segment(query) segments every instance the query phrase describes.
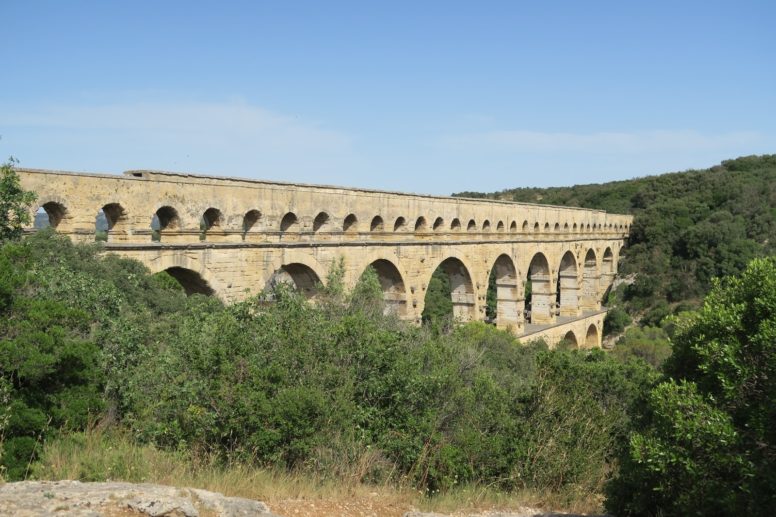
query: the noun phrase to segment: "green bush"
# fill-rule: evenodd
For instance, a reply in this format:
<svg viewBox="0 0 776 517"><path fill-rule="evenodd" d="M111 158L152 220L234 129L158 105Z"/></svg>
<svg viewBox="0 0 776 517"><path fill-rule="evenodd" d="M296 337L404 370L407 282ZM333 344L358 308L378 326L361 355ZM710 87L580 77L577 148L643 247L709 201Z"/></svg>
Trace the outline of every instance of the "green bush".
<svg viewBox="0 0 776 517"><path fill-rule="evenodd" d="M627 326L631 324L632 320L626 311L618 307L613 307L608 311L604 320L604 329L603 331L605 336L617 335L623 332Z"/></svg>
<svg viewBox="0 0 776 517"><path fill-rule="evenodd" d="M334 268L314 305L281 284L270 297L258 297L228 306L204 296L187 297L168 275L151 275L136 262L98 253L99 247L76 245L47 231L0 248L0 371L13 401L4 424L3 463L11 480L36 471L35 459L49 438L83 430L95 418L125 430L138 441L196 458L308 470L322 477L359 471L362 480L383 481L400 478L429 493L448 490L462 483L486 484L507 490L518 488L597 491L609 472L609 463L628 418L626 410L651 383L651 371L643 362L622 363L600 352L550 351L544 344L520 345L511 334L479 322L439 331L409 325L384 312L379 279L368 270L352 292L344 292L342 267Z"/></svg>
<svg viewBox="0 0 776 517"><path fill-rule="evenodd" d="M616 343L615 347L612 351L612 355L623 361L627 361L633 358L638 358L648 363L656 369L661 369L666 360L671 356L672 351L672 347L664 328L648 327L633 327L628 330Z"/></svg>

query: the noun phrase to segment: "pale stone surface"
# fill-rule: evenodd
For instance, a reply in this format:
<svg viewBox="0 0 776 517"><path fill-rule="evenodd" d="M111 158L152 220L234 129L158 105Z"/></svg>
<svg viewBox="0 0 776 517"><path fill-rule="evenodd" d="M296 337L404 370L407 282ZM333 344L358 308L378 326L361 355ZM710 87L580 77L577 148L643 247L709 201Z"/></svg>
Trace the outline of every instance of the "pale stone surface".
<svg viewBox="0 0 776 517"><path fill-rule="evenodd" d="M0 484L0 515L27 517L62 515L81 517L108 517L120 515L132 515L158 517L166 516L197 517L204 515L218 517L276 517L264 503L247 499L227 497L220 494L203 490L150 484L137 484L116 482L98 483L83 483L76 481L35 482L34 481Z"/></svg>
<svg viewBox="0 0 776 517"><path fill-rule="evenodd" d="M309 296L314 296L316 282L323 281L332 265L344 259L346 285L353 285L370 264L377 270L388 306L403 318L419 323L431 274L440 266L452 281L454 314L460 321L483 320L490 270L496 270L498 309L497 325L518 335L543 336L533 323L555 329L545 336L550 342L572 330L580 346L588 346L586 330L559 328L600 309L601 299L615 277L619 256L633 218L594 210L478 199L456 198L147 171L130 171L121 176L18 169L23 187L38 195L36 207L44 207L57 230L77 241L94 241L96 213L102 209L110 226L105 250L140 260L153 272L167 270L191 291L209 291L226 301L239 301L279 281L290 281ZM530 322L526 320L524 290L529 277L534 291ZM151 221L155 213L163 226L160 242L152 242ZM595 320L595 333L600 347L601 324ZM208 227L200 241L201 221Z"/></svg>

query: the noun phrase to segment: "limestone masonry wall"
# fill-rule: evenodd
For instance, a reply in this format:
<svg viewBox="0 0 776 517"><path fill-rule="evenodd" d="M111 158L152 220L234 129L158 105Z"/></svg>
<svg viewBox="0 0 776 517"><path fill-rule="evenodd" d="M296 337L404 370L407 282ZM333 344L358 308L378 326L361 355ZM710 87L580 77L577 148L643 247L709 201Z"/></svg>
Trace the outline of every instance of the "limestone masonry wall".
<svg viewBox="0 0 776 517"><path fill-rule="evenodd" d="M378 272L388 306L405 318L419 322L430 277L439 266L450 276L455 316L460 320L485 319L485 300L489 275L494 269L497 279L498 314L495 323L520 335L540 336L544 327L552 341L572 321L591 320L595 332L573 331L578 346L600 346L601 300L616 274L618 257L630 229L632 217L596 210L484 200L395 193L371 190L201 176L151 171L129 171L119 176L25 169L17 169L24 188L38 194L34 213L43 208L55 229L77 241L94 241L98 211L103 213L109 230L105 250L140 260L153 272L168 271L190 292L211 293L232 302L259 292L276 281L290 282L311 297L333 263L344 257L347 283L353 285L370 264ZM525 303L525 284L530 279L532 299L530 306Z"/></svg>

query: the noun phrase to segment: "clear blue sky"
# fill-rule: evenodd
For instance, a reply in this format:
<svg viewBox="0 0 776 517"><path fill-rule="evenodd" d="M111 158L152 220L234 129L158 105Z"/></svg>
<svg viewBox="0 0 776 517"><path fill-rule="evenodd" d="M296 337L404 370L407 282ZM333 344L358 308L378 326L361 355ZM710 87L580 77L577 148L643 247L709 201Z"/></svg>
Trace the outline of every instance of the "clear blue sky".
<svg viewBox="0 0 776 517"><path fill-rule="evenodd" d="M772 1L504 1L323 2L71 1L0 0L2 26L0 100L0 156L16 156L21 166L107 172L146 168L444 194L465 190L491 191L520 186L544 186L599 182L711 165L729 157L776 152L776 3Z"/></svg>

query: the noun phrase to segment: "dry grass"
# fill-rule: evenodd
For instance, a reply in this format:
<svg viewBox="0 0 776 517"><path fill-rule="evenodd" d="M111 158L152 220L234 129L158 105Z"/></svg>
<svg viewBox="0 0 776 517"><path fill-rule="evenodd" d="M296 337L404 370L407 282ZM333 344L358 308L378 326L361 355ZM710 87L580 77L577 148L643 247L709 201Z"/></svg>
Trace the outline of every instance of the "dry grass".
<svg viewBox="0 0 776 517"><path fill-rule="evenodd" d="M351 503L353 515L399 515L410 509L451 513L530 507L583 513L601 511L601 498L596 495L574 493L573 489L565 493L544 493L527 490L509 494L486 486L462 486L448 492L429 497L399 481L376 485L361 483L357 472L364 468L362 462L355 462L349 476L346 469L339 469L337 478L327 478L309 473L268 469L237 463L225 466L209 458L193 458L188 454L164 451L149 445L139 445L124 433L96 429L51 440L44 448L41 461L33 470L33 478L46 480L75 479L85 481L110 481L144 482L184 487L195 487L234 496L265 501L271 508L294 508L294 514L306 515L296 504L302 502L318 509L309 515L335 515ZM321 512L321 506L337 506L337 512ZM356 510L360 503L370 511L362 513Z"/></svg>

